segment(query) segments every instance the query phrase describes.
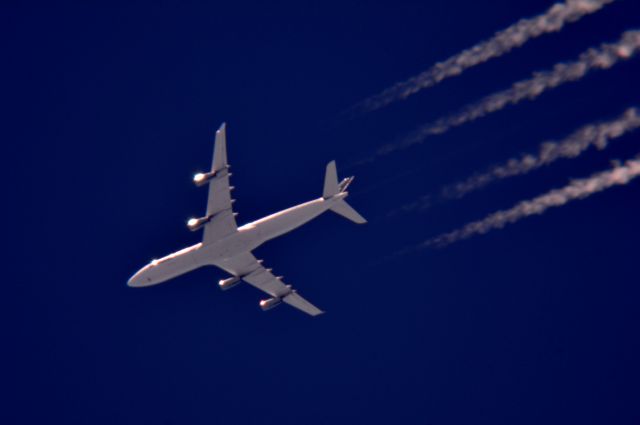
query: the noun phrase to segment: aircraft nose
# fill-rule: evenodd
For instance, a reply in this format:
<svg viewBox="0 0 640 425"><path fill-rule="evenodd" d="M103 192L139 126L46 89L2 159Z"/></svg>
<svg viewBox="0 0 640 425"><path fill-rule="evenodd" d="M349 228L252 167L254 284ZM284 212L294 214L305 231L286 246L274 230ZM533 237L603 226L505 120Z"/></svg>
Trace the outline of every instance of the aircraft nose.
<svg viewBox="0 0 640 425"><path fill-rule="evenodd" d="M130 287L135 287L139 286L139 281L138 283L139 278L138 273L136 273L128 280L127 285Z"/></svg>
<svg viewBox="0 0 640 425"><path fill-rule="evenodd" d="M147 267L144 267L137 272L128 280L127 285L130 287L140 287L145 286L146 281L147 281L151 280L149 279L144 277L146 270L147 272Z"/></svg>

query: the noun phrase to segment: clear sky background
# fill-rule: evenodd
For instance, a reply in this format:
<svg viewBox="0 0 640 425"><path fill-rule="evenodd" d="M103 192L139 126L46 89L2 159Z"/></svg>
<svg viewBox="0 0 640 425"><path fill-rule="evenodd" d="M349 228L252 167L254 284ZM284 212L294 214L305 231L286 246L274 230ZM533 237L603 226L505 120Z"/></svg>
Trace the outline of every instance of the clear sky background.
<svg viewBox="0 0 640 425"><path fill-rule="evenodd" d="M588 47L617 39L623 30L640 27L640 2L621 0L555 34L543 36L522 48L404 101L350 120L341 113L359 101L470 46L523 17L543 13L553 0L431 0L416 2L89 2L4 2L1 10L3 164L5 231L2 288L2 388L0 420L3 424L433 424L640 424L640 308L638 261L640 181L616 188L491 233L436 250L424 250L386 260L394 252L610 166L612 160L630 158L640 150L640 133L630 133L604 151L594 151L425 211L387 217L389 212L510 156L535 149L542 140L562 138L581 125L618 116L627 107L640 104L640 60L634 59L437 137L428 142L364 165L352 164L413 129L559 61L572 59ZM228 147L240 224L321 195L325 163L336 158L341 175L356 174L349 202L371 222L359 227L331 213L257 249L257 255L327 313L315 319L284 306L264 314L257 305L263 294L245 284L223 294L216 283L227 275L214 268L202 269L151 289L128 288L125 281L148 261L199 241L200 234L187 231L185 219L204 213L207 191L192 186L192 174L209 167L215 130L225 120L228 124Z"/></svg>

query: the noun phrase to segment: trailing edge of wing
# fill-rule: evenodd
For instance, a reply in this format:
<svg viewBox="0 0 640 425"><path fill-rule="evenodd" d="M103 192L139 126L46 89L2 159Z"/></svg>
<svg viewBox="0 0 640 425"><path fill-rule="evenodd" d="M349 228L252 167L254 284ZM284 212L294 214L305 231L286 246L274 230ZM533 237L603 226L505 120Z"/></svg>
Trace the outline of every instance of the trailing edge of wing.
<svg viewBox="0 0 640 425"><path fill-rule="evenodd" d="M270 270L263 267L261 261L258 261L252 253L247 252L231 258L216 262L215 265L235 276L240 277L245 281L251 285L275 298L281 299L284 302L310 315L314 316L324 313L319 309L306 300L282 281L282 279L273 275Z"/></svg>

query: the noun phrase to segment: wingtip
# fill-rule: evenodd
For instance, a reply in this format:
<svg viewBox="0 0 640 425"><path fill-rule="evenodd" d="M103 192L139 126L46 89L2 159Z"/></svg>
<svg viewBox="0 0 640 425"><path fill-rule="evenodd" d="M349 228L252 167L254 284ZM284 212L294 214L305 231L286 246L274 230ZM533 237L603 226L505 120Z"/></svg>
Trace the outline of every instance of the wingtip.
<svg viewBox="0 0 640 425"><path fill-rule="evenodd" d="M226 130L226 122L223 122L220 126L218 130L217 131L217 132L221 132Z"/></svg>

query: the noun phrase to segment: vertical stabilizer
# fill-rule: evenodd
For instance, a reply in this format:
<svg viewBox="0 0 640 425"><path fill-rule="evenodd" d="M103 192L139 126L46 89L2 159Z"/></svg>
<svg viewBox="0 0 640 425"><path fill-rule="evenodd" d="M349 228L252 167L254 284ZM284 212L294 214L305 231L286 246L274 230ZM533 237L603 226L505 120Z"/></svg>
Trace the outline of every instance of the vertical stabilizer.
<svg viewBox="0 0 640 425"><path fill-rule="evenodd" d="M326 172L325 176L323 194L323 198L327 199L332 197L340 192L339 187L337 175L336 165L335 161L331 161L326 168Z"/></svg>

